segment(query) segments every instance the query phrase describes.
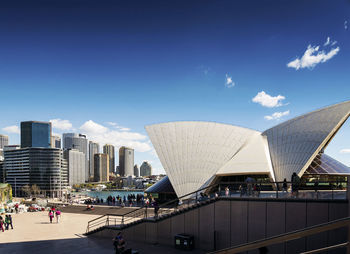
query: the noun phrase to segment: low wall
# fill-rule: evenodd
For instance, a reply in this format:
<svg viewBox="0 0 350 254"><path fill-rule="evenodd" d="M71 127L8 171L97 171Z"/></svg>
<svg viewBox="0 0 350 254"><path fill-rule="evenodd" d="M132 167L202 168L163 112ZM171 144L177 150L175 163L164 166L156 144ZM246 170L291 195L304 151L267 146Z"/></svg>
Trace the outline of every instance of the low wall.
<svg viewBox="0 0 350 254"><path fill-rule="evenodd" d="M217 250L299 229L318 224L349 216L348 215L348 205L347 201L309 201L287 200L221 200L175 216L155 222L146 222L132 226L123 230L124 237L131 240L169 245L173 245L174 235L181 233L194 235L195 239L195 247L201 249L209 251L214 250L215 246ZM323 247L347 241L347 228L343 228L334 230L280 244L269 246L269 253L283 254L296 253ZM117 233L113 230L107 229L94 234L94 236L101 237L112 237ZM329 253L346 253L339 249ZM248 253L256 253L258 252L252 251Z"/></svg>

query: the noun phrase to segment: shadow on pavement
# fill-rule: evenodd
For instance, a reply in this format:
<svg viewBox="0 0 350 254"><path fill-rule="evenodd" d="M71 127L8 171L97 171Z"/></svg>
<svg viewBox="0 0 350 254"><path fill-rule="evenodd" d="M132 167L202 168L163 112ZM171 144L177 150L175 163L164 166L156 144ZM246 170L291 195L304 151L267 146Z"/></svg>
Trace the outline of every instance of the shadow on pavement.
<svg viewBox="0 0 350 254"><path fill-rule="evenodd" d="M74 253L81 254L111 254L115 253L113 245L112 239L82 237L84 238L64 239L56 240L36 241L28 242L8 243L0 244L0 253L13 254L21 254L25 253L38 254L46 253L53 254L70 254ZM171 246L167 246L155 244L149 244L137 242L127 241L126 248L131 248L138 251L140 254L163 253L189 253L188 251L177 250ZM189 252L192 253L206 253L203 251L196 250Z"/></svg>

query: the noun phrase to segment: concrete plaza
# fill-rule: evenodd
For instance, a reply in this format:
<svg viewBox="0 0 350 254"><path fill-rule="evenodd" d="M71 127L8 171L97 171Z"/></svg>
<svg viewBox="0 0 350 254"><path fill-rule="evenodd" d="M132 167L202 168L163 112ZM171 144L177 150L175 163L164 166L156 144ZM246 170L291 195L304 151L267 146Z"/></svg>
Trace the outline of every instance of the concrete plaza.
<svg viewBox="0 0 350 254"><path fill-rule="evenodd" d="M14 229L3 232L0 232L0 253L12 254L29 253L48 253L52 254L77 253L102 253L114 253L114 249L112 243L112 239L89 237L81 235L85 232L88 221L101 216L99 215L94 215L75 213L63 213L60 222L57 224L55 219L54 223L50 224L47 211L40 212L17 214L13 214L13 223ZM186 252L177 250L170 246L145 244L133 242L131 239L126 239L128 248L136 249L141 253L179 253ZM202 253L199 250L194 253Z"/></svg>

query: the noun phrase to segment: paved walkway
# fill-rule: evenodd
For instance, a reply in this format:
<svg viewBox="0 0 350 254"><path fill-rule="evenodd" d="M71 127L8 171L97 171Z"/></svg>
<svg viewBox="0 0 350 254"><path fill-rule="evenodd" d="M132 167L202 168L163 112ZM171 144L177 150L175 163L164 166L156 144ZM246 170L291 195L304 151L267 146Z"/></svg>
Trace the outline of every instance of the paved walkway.
<svg viewBox="0 0 350 254"><path fill-rule="evenodd" d="M87 222L92 219L100 216L95 215L72 213L63 213L60 223L56 223L50 224L47 212L37 212L35 213L14 214L13 219L14 229L3 232L0 232L0 253L13 254L31 253L36 254L46 253L55 254L75 253L80 254L101 254L114 253L112 239L86 237L82 235L86 231ZM189 252L176 250L171 246L154 245L141 243L132 242L131 239L126 239L127 243L127 248L137 249L141 253L187 253ZM204 253L200 251L190 252L193 253Z"/></svg>

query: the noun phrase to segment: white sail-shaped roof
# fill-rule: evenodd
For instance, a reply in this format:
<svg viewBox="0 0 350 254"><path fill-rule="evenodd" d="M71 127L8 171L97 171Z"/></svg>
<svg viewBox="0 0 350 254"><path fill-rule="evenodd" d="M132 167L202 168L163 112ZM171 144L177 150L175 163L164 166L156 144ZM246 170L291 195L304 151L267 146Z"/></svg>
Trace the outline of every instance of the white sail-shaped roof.
<svg viewBox="0 0 350 254"><path fill-rule="evenodd" d="M212 122L182 121L184 122L173 122L150 125L145 127L148 134L162 164L173 186L178 197L197 190L214 175L227 161L231 159L253 134L260 134L256 131L231 125Z"/></svg>
<svg viewBox="0 0 350 254"><path fill-rule="evenodd" d="M329 142L349 116L350 112L350 101L336 104L298 117L282 123L262 133L267 137L268 141L273 169L277 181L281 181L285 178L289 179L294 171L300 176L304 173L319 152L326 147Z"/></svg>
<svg viewBox="0 0 350 254"><path fill-rule="evenodd" d="M263 174L270 175L271 179L275 179L274 178L272 167L270 159L269 151L266 137L261 135L260 133L256 133L250 137L248 141L242 147L224 166L220 168L216 174L217 176L224 175L249 174Z"/></svg>

